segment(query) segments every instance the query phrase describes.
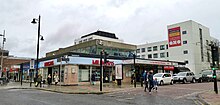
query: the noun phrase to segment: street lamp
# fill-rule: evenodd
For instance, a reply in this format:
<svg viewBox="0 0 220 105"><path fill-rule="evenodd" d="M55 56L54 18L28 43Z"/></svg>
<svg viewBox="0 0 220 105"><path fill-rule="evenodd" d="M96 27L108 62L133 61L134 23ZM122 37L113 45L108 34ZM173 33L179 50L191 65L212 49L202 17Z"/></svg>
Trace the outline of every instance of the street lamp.
<svg viewBox="0 0 220 105"><path fill-rule="evenodd" d="M42 40L44 40L42 35L40 35L40 21L41 17L40 14L38 19L34 18L33 19L31 23L35 24L38 23L38 31L37 44L37 53L36 66L36 78L38 78L38 66L39 52L39 39Z"/></svg>
<svg viewBox="0 0 220 105"><path fill-rule="evenodd" d="M6 41L5 35L5 31L4 29L3 34L0 34L0 36L3 36L2 46L1 51L1 66L0 77L2 77L3 69L3 56L4 44Z"/></svg>

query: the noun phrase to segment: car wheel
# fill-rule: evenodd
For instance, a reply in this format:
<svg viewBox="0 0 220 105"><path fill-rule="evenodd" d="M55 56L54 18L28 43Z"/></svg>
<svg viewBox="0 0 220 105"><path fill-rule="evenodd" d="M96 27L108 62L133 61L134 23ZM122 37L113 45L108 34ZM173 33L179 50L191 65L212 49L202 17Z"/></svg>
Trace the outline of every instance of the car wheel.
<svg viewBox="0 0 220 105"><path fill-rule="evenodd" d="M195 83L195 79L193 77L192 82L193 83Z"/></svg>
<svg viewBox="0 0 220 105"><path fill-rule="evenodd" d="M161 86L165 84L164 83L163 81L160 81L160 84Z"/></svg>
<svg viewBox="0 0 220 105"><path fill-rule="evenodd" d="M187 82L185 78L183 80L183 84L185 84Z"/></svg>
<svg viewBox="0 0 220 105"><path fill-rule="evenodd" d="M200 78L198 82L201 83L204 81L201 79Z"/></svg>
<svg viewBox="0 0 220 105"><path fill-rule="evenodd" d="M170 83L172 86L174 82L173 81L172 79Z"/></svg>

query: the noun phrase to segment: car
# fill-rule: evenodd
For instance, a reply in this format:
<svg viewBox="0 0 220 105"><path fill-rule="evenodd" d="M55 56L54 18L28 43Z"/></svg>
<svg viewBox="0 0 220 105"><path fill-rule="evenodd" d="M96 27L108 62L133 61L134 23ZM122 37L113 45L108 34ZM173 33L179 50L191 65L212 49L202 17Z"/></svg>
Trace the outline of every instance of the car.
<svg viewBox="0 0 220 105"><path fill-rule="evenodd" d="M175 76L173 77L174 83L179 82L185 83L188 82L195 83L196 82L196 78L193 72L180 72Z"/></svg>
<svg viewBox="0 0 220 105"><path fill-rule="evenodd" d="M212 75L212 73L213 75L212 70L203 70L202 72L197 75L196 76L196 81L200 82L198 83L205 82L209 82L213 81Z"/></svg>
<svg viewBox="0 0 220 105"><path fill-rule="evenodd" d="M154 74L153 79L155 80L156 78L159 85L169 84L173 85L173 78L171 74L169 73L158 73Z"/></svg>

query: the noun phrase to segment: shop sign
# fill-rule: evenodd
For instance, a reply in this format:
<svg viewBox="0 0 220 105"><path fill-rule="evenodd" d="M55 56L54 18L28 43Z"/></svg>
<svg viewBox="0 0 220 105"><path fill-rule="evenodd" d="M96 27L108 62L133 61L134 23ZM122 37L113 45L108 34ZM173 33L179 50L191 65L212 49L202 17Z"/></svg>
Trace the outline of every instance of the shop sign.
<svg viewBox="0 0 220 105"><path fill-rule="evenodd" d="M54 61L47 61L49 62L45 62L44 65L45 67L54 65Z"/></svg>
<svg viewBox="0 0 220 105"><path fill-rule="evenodd" d="M100 60L92 60L92 64L96 65L100 65ZM114 66L114 62L110 61L106 63L106 66ZM103 60L102 62L103 66L105 64Z"/></svg>
<svg viewBox="0 0 220 105"><path fill-rule="evenodd" d="M173 71L174 70L174 66L164 66L164 70L172 70Z"/></svg>

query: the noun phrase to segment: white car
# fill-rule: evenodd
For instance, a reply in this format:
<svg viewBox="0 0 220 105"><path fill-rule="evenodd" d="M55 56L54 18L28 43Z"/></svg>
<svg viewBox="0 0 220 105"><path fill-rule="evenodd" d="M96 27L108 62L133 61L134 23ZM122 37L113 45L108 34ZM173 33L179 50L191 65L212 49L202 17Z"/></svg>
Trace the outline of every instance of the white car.
<svg viewBox="0 0 220 105"><path fill-rule="evenodd" d="M173 85L173 78L171 74L169 73L158 73L154 74L153 79L155 80L156 78L159 85L169 84Z"/></svg>

